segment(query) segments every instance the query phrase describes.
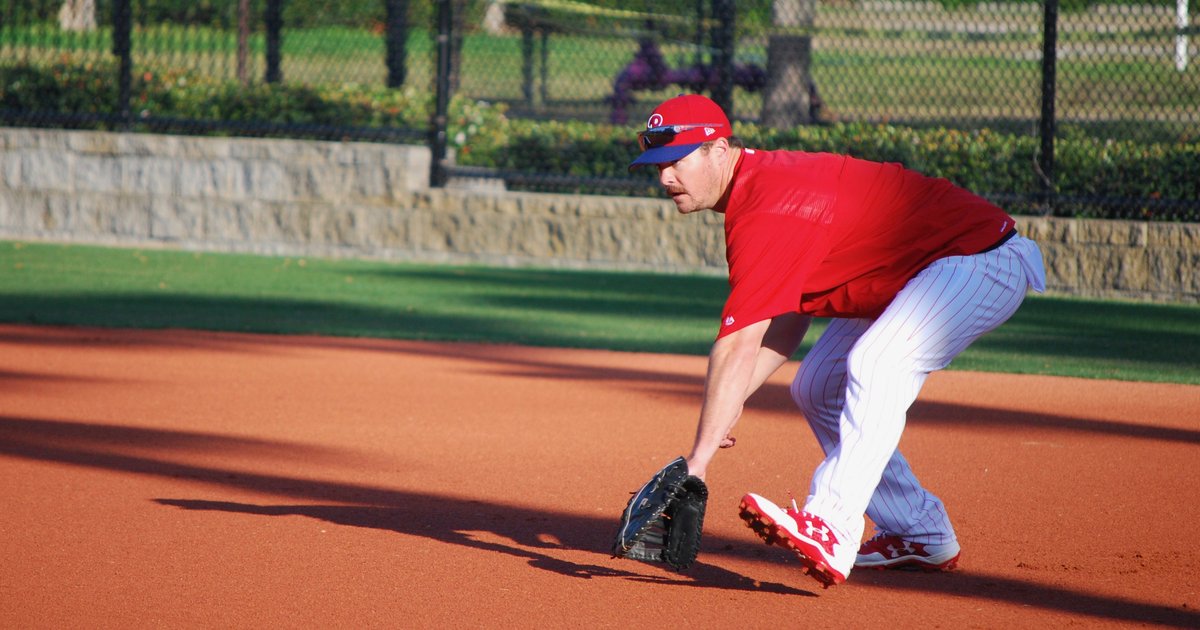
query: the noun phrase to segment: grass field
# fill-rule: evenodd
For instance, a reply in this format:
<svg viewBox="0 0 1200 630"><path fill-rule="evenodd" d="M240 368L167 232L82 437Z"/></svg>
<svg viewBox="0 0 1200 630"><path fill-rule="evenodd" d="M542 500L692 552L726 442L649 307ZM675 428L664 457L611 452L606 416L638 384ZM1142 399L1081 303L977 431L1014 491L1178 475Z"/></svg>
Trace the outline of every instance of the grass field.
<svg viewBox="0 0 1200 630"><path fill-rule="evenodd" d="M0 322L133 328L184 328L229 331L480 342L706 355L726 291L724 278L634 273L428 265L374 261L240 255L0 241ZM985 337L957 359L951 369L962 369L1199 384L1200 306L1133 303L1032 296L1009 322ZM800 350L805 351L824 327L819 321Z"/></svg>

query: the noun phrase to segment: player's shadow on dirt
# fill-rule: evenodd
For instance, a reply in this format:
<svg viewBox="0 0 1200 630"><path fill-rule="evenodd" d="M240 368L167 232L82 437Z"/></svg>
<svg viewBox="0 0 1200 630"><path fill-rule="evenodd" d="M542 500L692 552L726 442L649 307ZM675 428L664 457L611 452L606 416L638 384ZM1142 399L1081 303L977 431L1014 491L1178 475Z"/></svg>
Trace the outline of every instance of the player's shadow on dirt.
<svg viewBox="0 0 1200 630"><path fill-rule="evenodd" d="M1080 619L1094 618L1122 622L1131 626L1157 625L1166 627L1189 628L1200 628L1200 612L1188 608L1186 603L1178 608L1123 599L1026 581L1017 577L1009 577L992 573L976 573L970 566L953 572L933 573L901 571L857 571L850 576L856 586L868 585L889 590L909 590L917 597L922 593L936 592L954 596L1045 608L1076 616ZM988 571L1003 571L998 567L983 567ZM1138 579L1153 580L1152 575Z"/></svg>
<svg viewBox="0 0 1200 630"><path fill-rule="evenodd" d="M218 435L56 420L0 416L0 457L64 463L72 466L178 480L191 484L253 492L330 505L296 505L262 506L220 501L159 499L160 504L193 510L205 510L269 516L303 515L341 525L380 529L525 558L533 567L580 578L613 577L698 587L803 594L807 592L782 584L762 583L702 561L685 574L679 574L627 560L629 570L618 570L598 564L580 564L555 557L560 552L607 553L617 527L617 512L608 520L549 510L538 510L491 500L475 500L333 481L320 481L238 470L172 460L171 453L181 457L194 453L217 452L265 461L277 458L334 458L340 454L330 449ZM705 542L718 549L743 542L711 536Z"/></svg>
<svg viewBox="0 0 1200 630"><path fill-rule="evenodd" d="M1200 434L1198 430L1049 414L930 401L918 399L908 411L907 420L911 426L940 425L975 428L992 427L1016 430L1041 430L1072 431L1187 444L1200 444ZM766 384L747 403L747 409L793 414L798 421L803 419L792 400L787 386ZM796 439L807 439L806 435L800 433Z"/></svg>
<svg viewBox="0 0 1200 630"><path fill-rule="evenodd" d="M552 551L593 547L597 539L607 540L612 534L611 523L601 523L594 519L565 515L554 515L481 502L409 495L410 505L401 508L312 505L258 505L220 501L173 499L157 499L158 503L184 509L264 516L300 515L344 526L384 529L429 537L440 541L526 559L530 566L577 578L619 578L663 584L815 596L814 592L774 583L761 583L709 563L698 562L683 576L631 562L631 570L622 570L595 564L580 564L553 557ZM855 586L870 585L888 588L945 594L1042 607L1081 616L1186 628L1198 627L1200 613L1065 589L1002 576L972 573L970 569L947 573L857 571L851 577ZM721 555L723 540L709 536L704 542L715 550L701 554ZM542 536L552 533L560 533L563 543L547 542ZM797 584L809 581L796 570Z"/></svg>
<svg viewBox="0 0 1200 630"><path fill-rule="evenodd" d="M757 561L753 552L765 546L707 535L700 562L682 576L629 560L622 568L563 560L561 554L582 551L606 557L617 521L512 505L490 499L473 500L334 481L323 481L187 463L170 456L204 451L258 456L292 450L293 445L216 435L53 420L0 416L0 457L53 462L84 468L177 480L188 485L287 497L302 503L266 506L226 501L183 499L157 499L158 504L181 509L261 516L301 515L344 526L374 528L522 558L532 567L582 579L613 578L693 587L810 595L816 592L776 583L760 583L707 561L703 558L735 557ZM948 574L922 575L858 572L851 579L860 583L977 598L1133 623L1155 623L1177 627L1200 627L1200 612L1102 596L1014 578L973 574L969 570ZM302 451L308 456L330 456L326 451ZM797 573L796 582L808 586L807 579Z"/></svg>
<svg viewBox="0 0 1200 630"><path fill-rule="evenodd" d="M610 541L615 533L615 524L577 516L549 513L488 503L398 492L389 494L405 496L402 507L312 505L259 505L220 501L177 499L156 499L157 503L189 510L222 512L263 516L304 516L343 526L373 528L426 537L443 542L523 558L533 567L576 578L619 578L663 584L801 595L813 593L781 584L760 582L700 560L685 573L674 573L669 570L629 561L629 570L616 569L598 564L580 564L552 556L555 551L597 551L599 543ZM708 544L725 545L731 542L709 536Z"/></svg>

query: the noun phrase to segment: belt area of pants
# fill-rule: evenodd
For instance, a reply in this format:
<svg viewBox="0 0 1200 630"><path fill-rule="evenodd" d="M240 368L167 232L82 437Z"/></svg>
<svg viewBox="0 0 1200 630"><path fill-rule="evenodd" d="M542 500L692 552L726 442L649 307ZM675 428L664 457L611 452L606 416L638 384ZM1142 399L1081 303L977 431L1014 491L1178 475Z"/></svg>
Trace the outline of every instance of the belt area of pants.
<svg viewBox="0 0 1200 630"><path fill-rule="evenodd" d="M997 249L1013 238L1017 234L1017 230L1015 227L1011 229L994 244L979 252L980 253L986 253Z"/></svg>

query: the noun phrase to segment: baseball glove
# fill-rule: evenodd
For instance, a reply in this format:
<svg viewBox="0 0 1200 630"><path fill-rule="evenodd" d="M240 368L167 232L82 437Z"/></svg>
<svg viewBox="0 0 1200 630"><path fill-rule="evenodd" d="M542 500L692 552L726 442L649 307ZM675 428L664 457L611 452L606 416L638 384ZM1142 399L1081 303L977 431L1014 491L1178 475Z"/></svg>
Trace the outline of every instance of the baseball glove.
<svg viewBox="0 0 1200 630"><path fill-rule="evenodd" d="M697 477L689 475L686 460L680 456L658 472L637 492L631 498L623 514L613 547L613 557L622 557L651 562L663 562L677 570L687 569L698 555L708 492L705 483Z"/></svg>

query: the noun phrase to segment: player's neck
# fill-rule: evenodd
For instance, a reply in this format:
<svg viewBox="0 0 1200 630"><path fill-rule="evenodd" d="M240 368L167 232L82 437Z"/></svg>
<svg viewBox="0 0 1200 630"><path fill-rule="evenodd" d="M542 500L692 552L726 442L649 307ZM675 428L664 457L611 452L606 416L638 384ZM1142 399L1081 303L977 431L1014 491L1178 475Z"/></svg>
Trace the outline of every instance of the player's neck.
<svg viewBox="0 0 1200 630"><path fill-rule="evenodd" d="M729 157L724 161L720 175L721 187L722 193L718 201L712 209L715 212L723 214L725 213L729 198L733 187L733 183L744 152L742 148L731 147Z"/></svg>

